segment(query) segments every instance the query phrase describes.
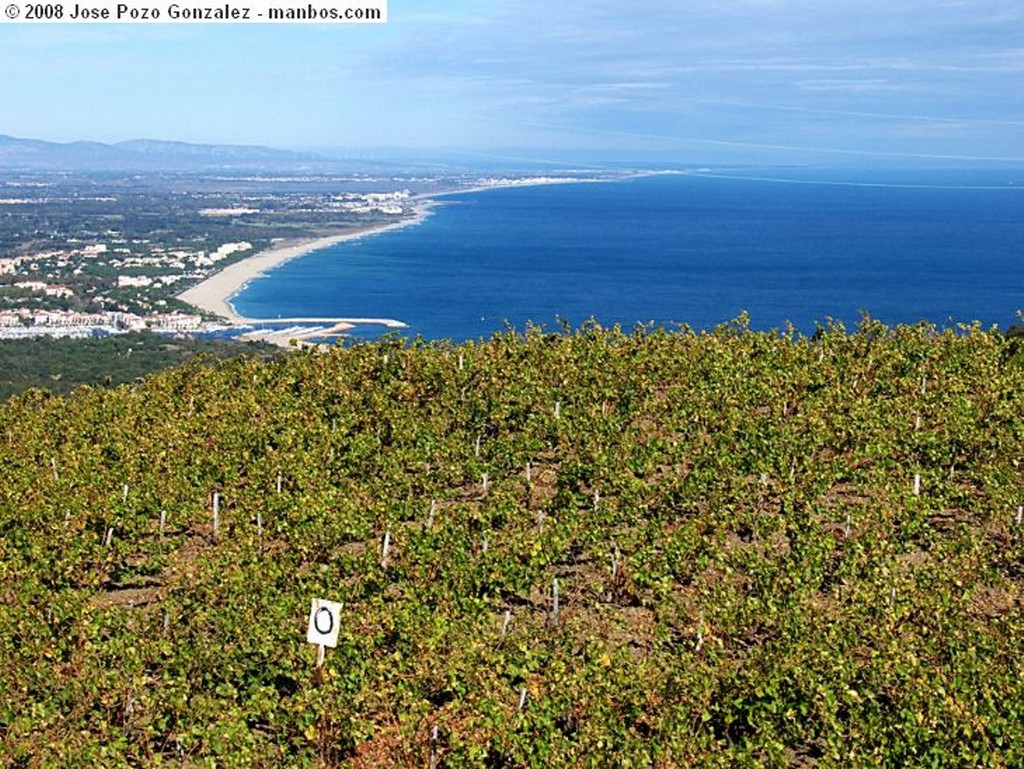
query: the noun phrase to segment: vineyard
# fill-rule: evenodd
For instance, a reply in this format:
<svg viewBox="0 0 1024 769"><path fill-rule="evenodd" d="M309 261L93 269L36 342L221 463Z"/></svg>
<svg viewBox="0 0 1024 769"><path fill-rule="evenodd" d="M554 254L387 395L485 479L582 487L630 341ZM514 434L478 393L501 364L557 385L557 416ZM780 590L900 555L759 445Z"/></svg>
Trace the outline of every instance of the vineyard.
<svg viewBox="0 0 1024 769"><path fill-rule="evenodd" d="M462 345L394 340L294 353L269 361L193 362L130 385L54 396L35 389L0 405L0 761L7 766L675 767L680 766L1024 766L1024 353L997 331L885 325L866 318L853 331L831 323L813 336L749 331L743 317L710 332L585 328L553 334L531 329ZM310 602L317 597L341 603L339 642L317 667L317 648L305 643Z"/></svg>

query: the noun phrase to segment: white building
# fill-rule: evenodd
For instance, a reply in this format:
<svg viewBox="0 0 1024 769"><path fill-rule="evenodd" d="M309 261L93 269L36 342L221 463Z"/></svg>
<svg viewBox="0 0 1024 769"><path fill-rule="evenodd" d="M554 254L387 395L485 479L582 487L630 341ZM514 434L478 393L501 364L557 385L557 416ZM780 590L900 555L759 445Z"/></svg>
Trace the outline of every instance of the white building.
<svg viewBox="0 0 1024 769"><path fill-rule="evenodd" d="M134 276L118 275L118 287L147 287L153 284L153 279L145 276Z"/></svg>

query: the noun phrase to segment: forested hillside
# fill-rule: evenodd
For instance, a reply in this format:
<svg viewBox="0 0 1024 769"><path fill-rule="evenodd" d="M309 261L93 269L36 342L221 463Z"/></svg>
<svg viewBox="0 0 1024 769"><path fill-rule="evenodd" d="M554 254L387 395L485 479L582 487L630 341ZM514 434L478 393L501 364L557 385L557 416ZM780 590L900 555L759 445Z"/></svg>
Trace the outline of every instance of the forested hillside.
<svg viewBox="0 0 1024 769"><path fill-rule="evenodd" d="M587 328L554 336L534 330L467 345L382 342L172 369L134 384L58 397L33 390L0 406L0 764L15 766L219 765L396 767L757 766L1018 766L1024 763L1024 618L1020 604L1024 565L1024 371L1010 339L978 328L887 327L867 319L854 332L832 325L811 338L750 332L742 319L708 334ZM319 670L305 627L313 598L342 602L339 642Z"/></svg>
<svg viewBox="0 0 1024 769"><path fill-rule="evenodd" d="M130 383L142 377L201 356L211 361L244 355L266 358L279 354L280 349L267 343L166 336L147 332L134 332L125 334L87 339L38 337L0 340L0 400L33 387L64 394L82 386L106 386Z"/></svg>

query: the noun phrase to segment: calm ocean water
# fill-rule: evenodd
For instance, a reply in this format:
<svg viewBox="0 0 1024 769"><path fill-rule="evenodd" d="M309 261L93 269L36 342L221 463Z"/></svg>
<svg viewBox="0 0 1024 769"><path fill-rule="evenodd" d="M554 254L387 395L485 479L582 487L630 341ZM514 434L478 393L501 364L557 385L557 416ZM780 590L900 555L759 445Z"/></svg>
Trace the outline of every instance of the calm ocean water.
<svg viewBox="0 0 1024 769"><path fill-rule="evenodd" d="M749 311L753 328L781 327L788 321L807 334L829 316L854 326L863 310L888 323L928 320L942 326L975 320L1004 327L1016 322L1015 309L1024 308L1024 170L1001 172L938 172L854 178L850 172L792 177L794 182L684 176L657 176L618 182L517 188L451 196L421 225L316 252L286 264L250 284L234 301L237 310L248 317L328 316L391 317L409 324L408 335L461 340L489 336L509 323L521 330L528 320L554 328L559 316L576 325L593 316L603 324L649 322L709 328ZM826 177L856 184L821 184ZM889 181L918 186L877 186Z"/></svg>

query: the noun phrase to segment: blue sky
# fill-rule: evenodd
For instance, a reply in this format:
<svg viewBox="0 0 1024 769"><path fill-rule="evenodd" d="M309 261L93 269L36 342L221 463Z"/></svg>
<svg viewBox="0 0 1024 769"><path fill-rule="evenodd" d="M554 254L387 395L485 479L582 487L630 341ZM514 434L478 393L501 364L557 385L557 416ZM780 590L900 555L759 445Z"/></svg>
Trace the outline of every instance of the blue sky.
<svg viewBox="0 0 1024 769"><path fill-rule="evenodd" d="M379 147L556 160L587 157L677 161L868 165L903 163L1024 163L1024 4L1018 0L715 0L579 0L554 3L549 0L390 0L387 25L0 25L0 133L59 141L147 138L340 150L368 155Z"/></svg>

